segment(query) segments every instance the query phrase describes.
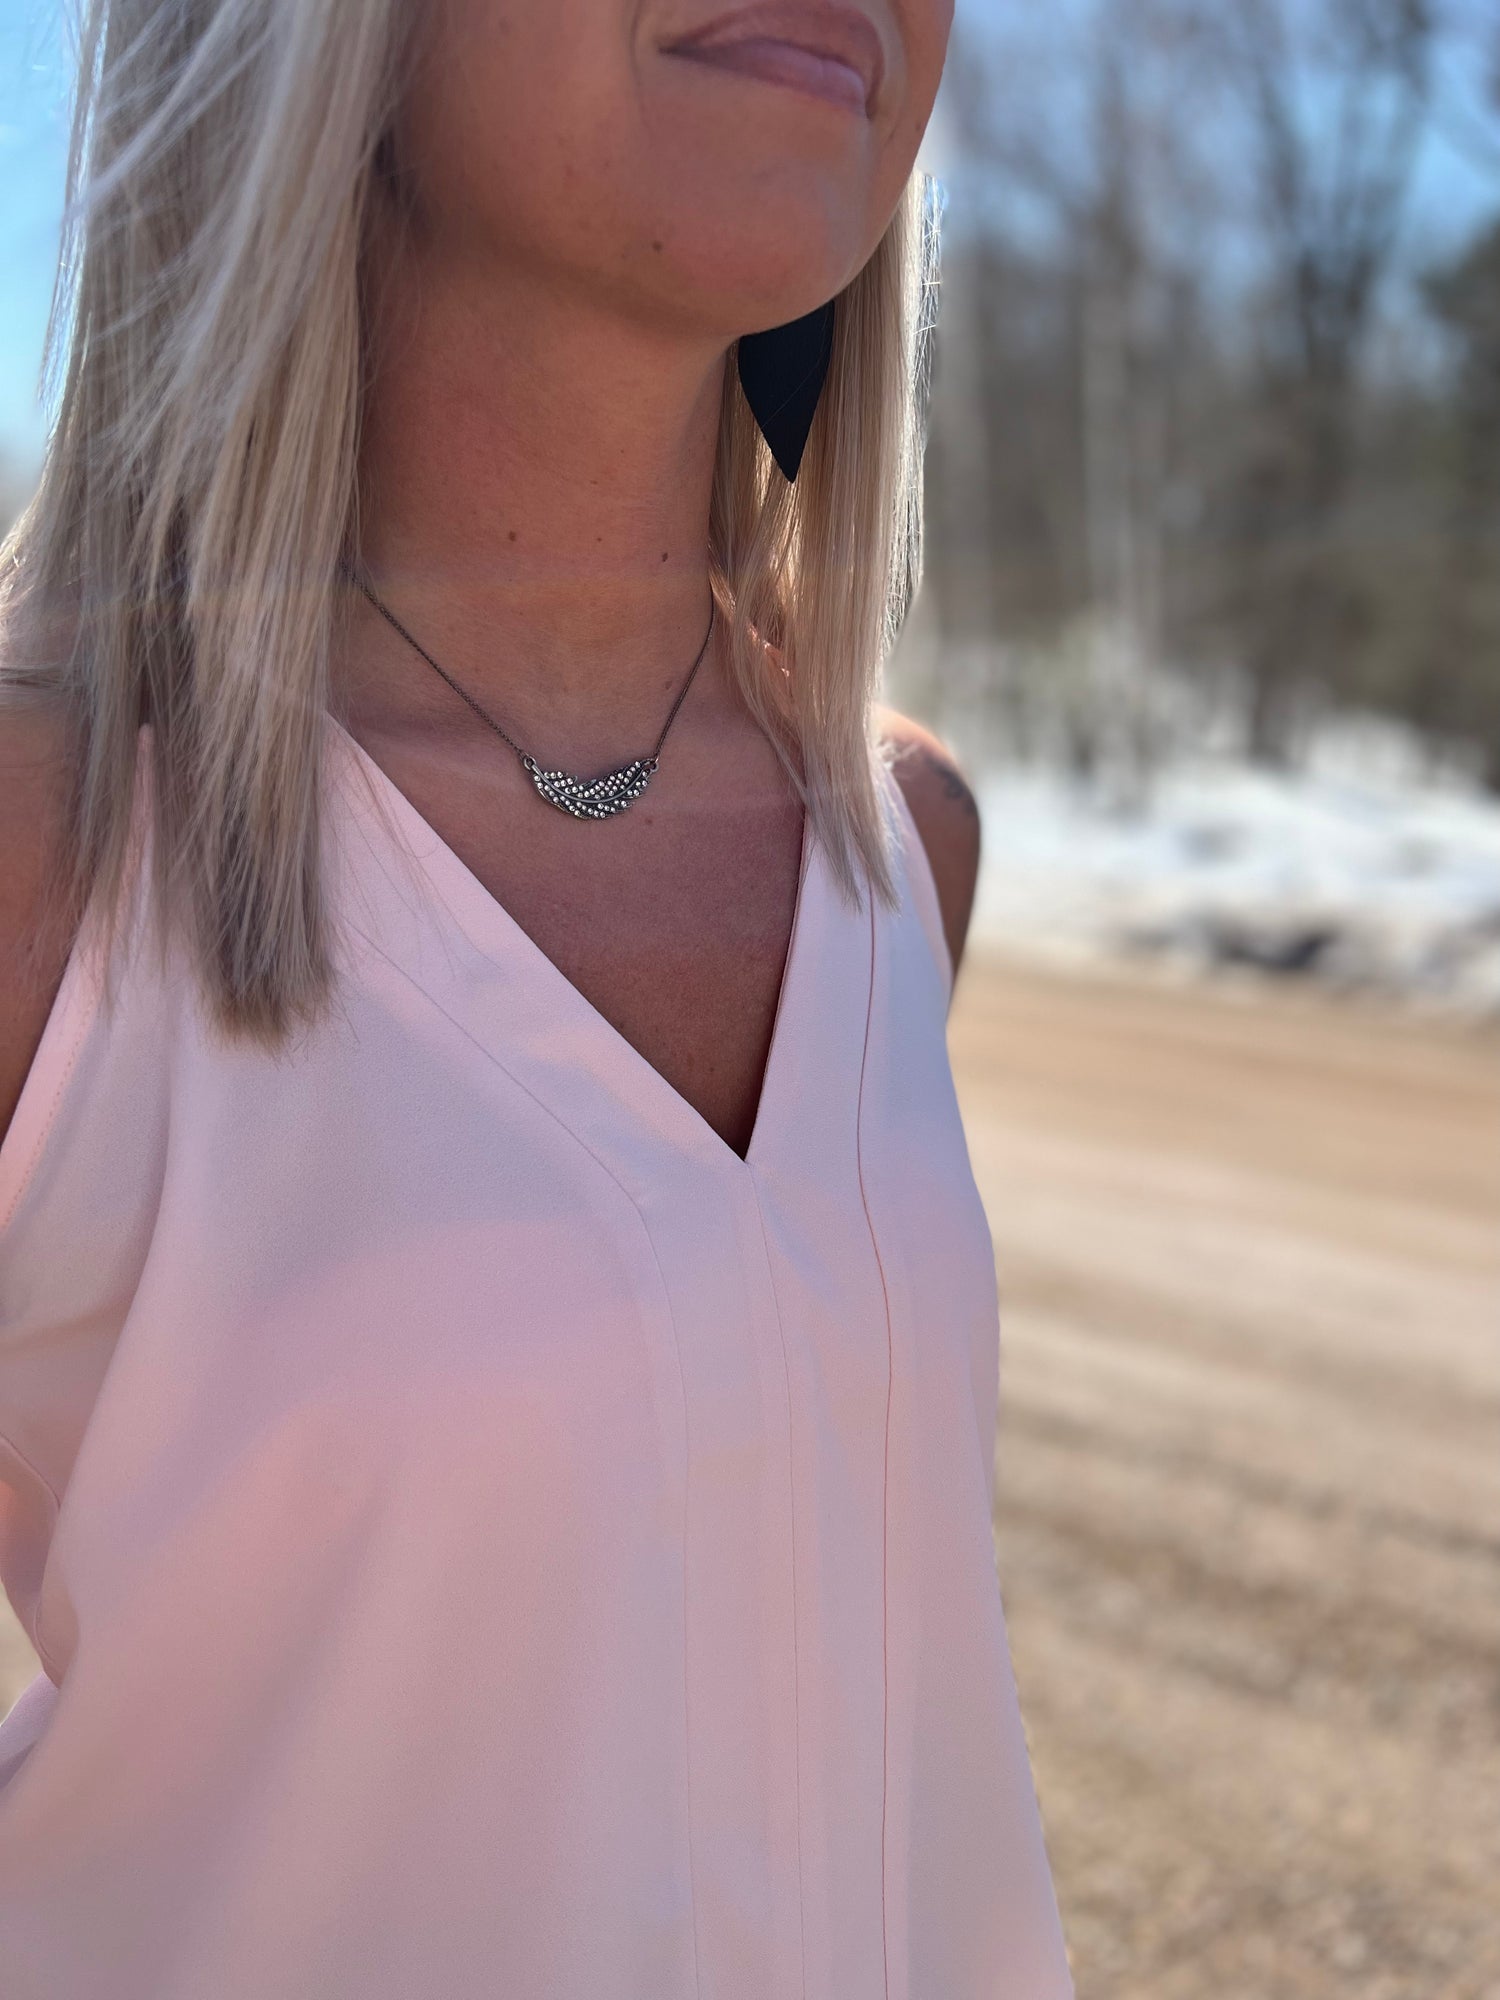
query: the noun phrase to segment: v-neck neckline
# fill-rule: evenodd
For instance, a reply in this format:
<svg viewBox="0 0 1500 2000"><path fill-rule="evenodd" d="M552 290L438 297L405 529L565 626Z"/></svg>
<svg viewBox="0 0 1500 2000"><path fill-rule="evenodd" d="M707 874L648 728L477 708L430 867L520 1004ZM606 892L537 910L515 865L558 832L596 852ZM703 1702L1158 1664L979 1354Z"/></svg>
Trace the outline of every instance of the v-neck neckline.
<svg viewBox="0 0 1500 2000"><path fill-rule="evenodd" d="M627 1038L550 957L330 709L323 714L409 836L412 854L479 952L494 963L507 955L539 986L633 1078L636 1084L681 1131L684 1141L706 1150L733 1170L753 1175L770 1141L770 1128L777 1111L778 1083L787 1062L785 1044L801 966L808 953L809 878L818 872L819 844L810 814L804 806L798 880L792 919L750 1139L743 1155L733 1148L695 1105Z"/></svg>

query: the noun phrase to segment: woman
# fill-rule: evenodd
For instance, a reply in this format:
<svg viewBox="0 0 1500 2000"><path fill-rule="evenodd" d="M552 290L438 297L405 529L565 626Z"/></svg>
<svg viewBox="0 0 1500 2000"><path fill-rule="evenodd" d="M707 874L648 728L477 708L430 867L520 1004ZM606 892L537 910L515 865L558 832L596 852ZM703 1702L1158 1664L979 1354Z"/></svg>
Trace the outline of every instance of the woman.
<svg viewBox="0 0 1500 2000"><path fill-rule="evenodd" d="M872 704L915 571L924 207L912 166L945 55L948 1L464 0L100 0L84 40L60 410L38 496L9 543L5 609L5 1140L0 1152L0 1465L5 1583L46 1667L0 1734L0 1991L10 2000L490 1999L1053 2000L1071 1991L1009 1664L990 1535L998 1328L991 1247L955 1103L943 1028L978 856L972 801L933 738Z"/></svg>

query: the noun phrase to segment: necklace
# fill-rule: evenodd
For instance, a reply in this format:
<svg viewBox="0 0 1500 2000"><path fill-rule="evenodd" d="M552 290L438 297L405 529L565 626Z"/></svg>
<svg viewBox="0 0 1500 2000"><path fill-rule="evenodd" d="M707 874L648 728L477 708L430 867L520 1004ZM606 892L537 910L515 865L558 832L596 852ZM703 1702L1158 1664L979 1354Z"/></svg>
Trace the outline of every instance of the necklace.
<svg viewBox="0 0 1500 2000"><path fill-rule="evenodd" d="M716 614L711 606L708 628L692 666L670 710L652 752L589 780L560 769L545 768L518 744L432 657L376 594L367 581L348 563L340 564L344 574L360 590L378 613L434 668L463 700L514 750L541 798L578 819L602 819L623 811L639 797L657 770L662 744L708 648Z"/></svg>

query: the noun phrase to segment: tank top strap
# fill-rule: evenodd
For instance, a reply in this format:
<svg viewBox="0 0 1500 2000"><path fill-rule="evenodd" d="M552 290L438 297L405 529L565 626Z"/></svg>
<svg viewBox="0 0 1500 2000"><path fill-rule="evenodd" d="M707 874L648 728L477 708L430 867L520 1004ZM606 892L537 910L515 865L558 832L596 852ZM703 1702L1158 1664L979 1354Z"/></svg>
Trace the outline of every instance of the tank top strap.
<svg viewBox="0 0 1500 2000"><path fill-rule="evenodd" d="M889 767L878 763L882 786L888 798L903 881L903 900L910 903L943 983L945 998L951 998L955 973L943 923L939 896L925 845L901 785Z"/></svg>

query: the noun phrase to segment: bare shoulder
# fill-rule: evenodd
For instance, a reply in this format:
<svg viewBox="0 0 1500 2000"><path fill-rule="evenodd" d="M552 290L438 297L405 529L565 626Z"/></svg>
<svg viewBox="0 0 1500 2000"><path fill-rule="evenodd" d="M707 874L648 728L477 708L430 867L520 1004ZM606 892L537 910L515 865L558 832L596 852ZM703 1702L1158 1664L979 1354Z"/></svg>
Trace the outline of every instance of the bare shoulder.
<svg viewBox="0 0 1500 2000"><path fill-rule="evenodd" d="M930 729L893 709L879 706L875 715L880 738L893 747L892 774L900 785L923 842L938 893L947 940L955 970L960 962L972 914L981 853L981 822L976 798L953 752Z"/></svg>
<svg viewBox="0 0 1500 2000"><path fill-rule="evenodd" d="M0 942L0 1138L8 1129L59 987L73 939L66 926L56 922L50 892L66 815L70 778L70 738L55 712L33 704L17 705L8 700L0 706Z"/></svg>

